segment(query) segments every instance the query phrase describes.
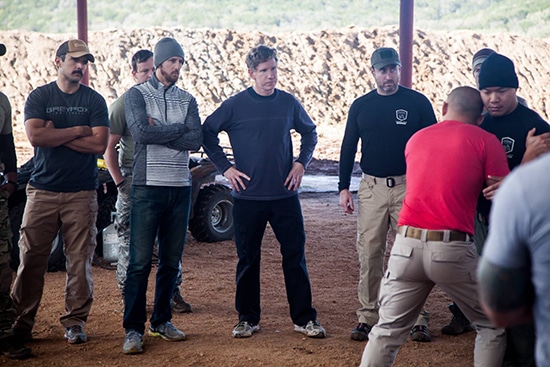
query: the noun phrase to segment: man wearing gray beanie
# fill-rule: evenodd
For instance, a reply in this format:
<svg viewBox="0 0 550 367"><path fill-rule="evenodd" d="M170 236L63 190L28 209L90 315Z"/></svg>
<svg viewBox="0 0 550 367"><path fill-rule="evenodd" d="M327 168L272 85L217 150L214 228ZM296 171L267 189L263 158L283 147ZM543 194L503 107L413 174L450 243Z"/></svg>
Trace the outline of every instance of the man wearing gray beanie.
<svg viewBox="0 0 550 367"><path fill-rule="evenodd" d="M157 69L163 62L172 57L179 57L183 60L185 59L183 50L180 44L176 40L172 38L167 37L162 39L155 45L154 52L154 65Z"/></svg>
<svg viewBox="0 0 550 367"><path fill-rule="evenodd" d="M510 171L521 164L531 161L550 150L550 125L534 111L522 104L518 103L516 92L519 85L518 77L514 69L514 63L508 57L494 52L482 64L479 75L479 87L484 105L487 112L480 127L497 136L506 151ZM507 328L507 347L504 365L534 365L535 332L533 323ZM503 177L491 177L493 184L483 190L483 195L478 199L474 239L480 253L483 247L489 228L489 215L491 208L491 200ZM505 307L505 305L497 305L497 307ZM498 227L492 230L498 231Z"/></svg>
<svg viewBox="0 0 550 367"><path fill-rule="evenodd" d="M475 53L472 58L472 72L474 77L476 81L476 85L479 86L479 74L481 66L483 63L487 58L489 56L494 53L496 51L490 48L482 48Z"/></svg>
<svg viewBox="0 0 550 367"><path fill-rule="evenodd" d="M154 58L155 72L148 81L134 86L125 94L126 118L127 124L135 143L130 212L130 255L124 295L125 305L123 324L125 335L123 353L130 354L142 353L146 318L146 293L155 240L158 240L158 268L156 275L155 301L148 331L149 335L172 341L185 340L186 336L171 323L172 314L171 302L185 242L191 202L191 176L189 170L189 150L199 150L202 143L202 130L196 99L189 93L176 86L184 60L184 53L179 43L172 38L163 38L154 47Z"/></svg>

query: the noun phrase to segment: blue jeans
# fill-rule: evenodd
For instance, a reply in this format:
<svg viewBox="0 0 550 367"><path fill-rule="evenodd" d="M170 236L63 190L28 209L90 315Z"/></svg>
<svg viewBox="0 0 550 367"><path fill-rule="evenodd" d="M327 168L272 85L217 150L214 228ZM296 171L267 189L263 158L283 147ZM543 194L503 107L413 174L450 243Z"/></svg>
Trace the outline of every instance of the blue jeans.
<svg viewBox="0 0 550 367"><path fill-rule="evenodd" d="M246 321L253 324L258 324L260 320L261 309L260 302L260 273L261 245L266 226L269 222L280 245L287 298L290 308L290 315L293 322L298 325L304 325L311 320L316 320L316 311L312 306L311 286L307 270L304 250L305 244L305 235L304 224L299 200L297 195L286 199L266 201L259 201L235 199L233 209L235 232L235 241L239 260L237 265L236 280L236 308L239 314L239 321Z"/></svg>
<svg viewBox="0 0 550 367"><path fill-rule="evenodd" d="M146 316L146 294L148 279L150 273L155 239L158 238L158 267L156 277L155 297L153 311L150 321L152 328L172 319L171 303L180 262L183 252L186 236L191 200L191 187L169 187L133 186L131 194L130 225L130 257L124 294L125 304L123 327L127 330L135 330L143 335L145 328Z"/></svg>

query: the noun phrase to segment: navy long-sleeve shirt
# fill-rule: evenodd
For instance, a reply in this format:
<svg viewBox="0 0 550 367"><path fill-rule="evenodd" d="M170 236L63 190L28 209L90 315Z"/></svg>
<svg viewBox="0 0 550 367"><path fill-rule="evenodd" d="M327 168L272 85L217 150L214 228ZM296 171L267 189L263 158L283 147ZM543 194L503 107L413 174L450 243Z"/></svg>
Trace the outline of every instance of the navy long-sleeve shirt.
<svg viewBox="0 0 550 367"><path fill-rule="evenodd" d="M276 89L272 95L267 97L258 95L252 88L248 88L223 102L219 108L204 121L203 128L203 147L220 172L224 172L232 166L219 144L218 132L224 131L228 134L233 151L235 168L251 177L246 184L246 189L239 192L233 191L233 196L240 199L257 200L274 200L294 196L297 192L286 189L284 182L294 163L291 133L292 129L301 135L300 153L296 160L306 167L312 157L317 141L316 126L296 98L289 93Z"/></svg>

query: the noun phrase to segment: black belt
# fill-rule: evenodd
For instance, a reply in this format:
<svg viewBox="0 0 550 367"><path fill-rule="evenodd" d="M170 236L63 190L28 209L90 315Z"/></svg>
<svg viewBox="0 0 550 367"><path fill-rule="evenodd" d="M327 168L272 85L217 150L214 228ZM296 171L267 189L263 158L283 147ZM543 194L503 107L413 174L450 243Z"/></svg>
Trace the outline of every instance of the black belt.
<svg viewBox="0 0 550 367"><path fill-rule="evenodd" d="M384 178L373 176L364 173L362 174L363 178L367 178L371 179L374 184L383 184L390 188L391 188L398 185L403 184L406 182L406 177L405 175L389 177L382 177Z"/></svg>
<svg viewBox="0 0 550 367"><path fill-rule="evenodd" d="M464 232L452 230L431 230L423 229L407 226L399 226L397 232L405 237L413 238L417 239L421 239L425 238L426 241L453 242L457 241L462 242L467 242L471 241L471 236ZM425 237L422 236L425 232Z"/></svg>

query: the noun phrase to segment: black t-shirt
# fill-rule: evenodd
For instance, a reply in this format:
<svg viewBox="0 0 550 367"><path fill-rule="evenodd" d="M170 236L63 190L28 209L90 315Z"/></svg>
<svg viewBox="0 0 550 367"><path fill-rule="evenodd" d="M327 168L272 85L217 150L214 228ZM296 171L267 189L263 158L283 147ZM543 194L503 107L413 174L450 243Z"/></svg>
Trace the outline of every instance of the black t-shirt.
<svg viewBox="0 0 550 367"><path fill-rule="evenodd" d="M24 113L25 121L34 118L42 119L46 121L51 120L57 129L66 128L83 125L92 127L103 126L109 126L108 111L105 100L99 93L84 85L80 86L75 94L67 94L61 91L55 82L51 82L32 91L26 101ZM81 153L64 146L59 146L53 148L35 147L34 163L35 167L29 182L33 186L39 189L57 192L75 192L85 190L93 190L97 188L97 154Z"/></svg>
<svg viewBox="0 0 550 367"><path fill-rule="evenodd" d="M481 128L495 135L499 140L503 146L506 152L510 171L521 164L526 149L525 141L528 133L532 128L536 128L535 136L546 132L550 132L550 125L544 120L534 111L523 105L518 104L517 108L511 113L505 116L497 117L493 117L488 114L485 115ZM492 203L481 195L478 200L477 211L488 217Z"/></svg>
<svg viewBox="0 0 550 367"><path fill-rule="evenodd" d="M370 175L378 177L398 176L406 174L406 165L404 153L406 144L410 137L419 130L436 123L436 117L430 102L422 93L400 86L398 90L394 95L382 96L374 90L354 101L349 112L340 154L339 177L339 190L348 189L352 172L359 139L361 139L361 156L360 165L363 172Z"/></svg>

